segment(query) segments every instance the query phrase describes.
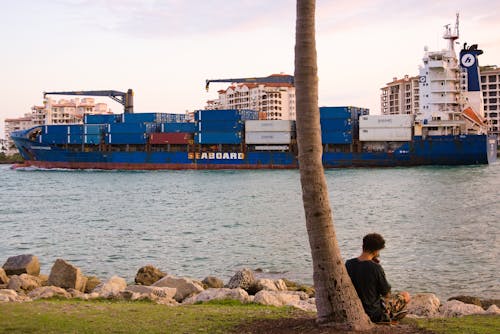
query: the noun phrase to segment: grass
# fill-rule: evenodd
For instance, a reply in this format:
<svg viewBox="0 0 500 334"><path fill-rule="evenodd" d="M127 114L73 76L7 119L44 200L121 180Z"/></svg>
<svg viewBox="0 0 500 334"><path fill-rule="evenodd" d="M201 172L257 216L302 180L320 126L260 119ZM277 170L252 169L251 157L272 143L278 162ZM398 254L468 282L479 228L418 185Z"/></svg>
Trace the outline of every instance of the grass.
<svg viewBox="0 0 500 334"><path fill-rule="evenodd" d="M297 318L308 313L287 307L280 308L253 304L242 304L237 301L216 301L202 304L179 306L175 307L160 305L149 302L134 302L99 300L89 301L54 299L22 303L0 303L0 333L140 333L234 333L236 326L258 320ZM405 319L404 323L410 323L437 334L481 334L500 333L500 316L468 316L459 318L433 319Z"/></svg>
<svg viewBox="0 0 500 334"><path fill-rule="evenodd" d="M417 324L418 327L432 332L438 334L489 334L500 333L500 316L490 315L475 315L471 316L467 316L456 318L425 319L415 319L410 321Z"/></svg>

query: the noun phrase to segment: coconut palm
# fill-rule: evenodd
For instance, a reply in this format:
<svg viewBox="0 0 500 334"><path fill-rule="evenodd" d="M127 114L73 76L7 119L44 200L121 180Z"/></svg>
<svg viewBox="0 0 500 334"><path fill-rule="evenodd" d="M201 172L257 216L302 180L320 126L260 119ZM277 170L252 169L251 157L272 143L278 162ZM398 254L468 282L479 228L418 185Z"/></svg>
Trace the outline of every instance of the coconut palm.
<svg viewBox="0 0 500 334"><path fill-rule="evenodd" d="M372 324L365 312L348 275L341 256L334 228L327 186L322 163L322 148L318 101L317 59L315 41L315 0L297 0L296 40L295 51L295 76L297 119L297 137L299 157L300 173L306 222L313 262L313 279L316 292L317 318L318 323L343 326L358 330L362 330L370 328Z"/></svg>

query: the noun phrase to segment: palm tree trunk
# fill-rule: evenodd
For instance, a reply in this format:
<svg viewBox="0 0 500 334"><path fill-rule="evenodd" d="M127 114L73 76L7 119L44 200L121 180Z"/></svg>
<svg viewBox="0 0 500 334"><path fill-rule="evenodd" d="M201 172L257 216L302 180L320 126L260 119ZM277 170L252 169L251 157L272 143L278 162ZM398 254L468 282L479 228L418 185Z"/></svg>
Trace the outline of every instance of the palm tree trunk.
<svg viewBox="0 0 500 334"><path fill-rule="evenodd" d="M330 206L327 186L322 163L322 148L318 101L317 59L315 41L315 0L297 0L296 42L295 49L295 76L297 119L297 137L299 157L300 173L306 222L313 262L313 276L316 293L316 303L318 311L318 323L333 325L358 330L369 329L372 325L364 310L345 268L340 252L336 238Z"/></svg>

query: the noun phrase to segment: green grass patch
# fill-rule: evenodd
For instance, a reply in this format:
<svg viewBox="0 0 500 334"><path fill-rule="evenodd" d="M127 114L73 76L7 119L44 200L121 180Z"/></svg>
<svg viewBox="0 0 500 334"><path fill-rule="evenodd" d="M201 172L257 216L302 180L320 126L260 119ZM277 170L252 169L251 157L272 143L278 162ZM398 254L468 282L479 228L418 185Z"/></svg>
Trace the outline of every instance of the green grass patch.
<svg viewBox="0 0 500 334"><path fill-rule="evenodd" d="M271 319L293 317L300 311L286 307L280 308L270 307L254 304L242 304L236 301L222 301L203 304L179 306L171 306L159 305L149 302L99 301L55 300L51 299L25 303L0 303L0 333L171 333L229 333L240 324L259 319Z"/></svg>
<svg viewBox="0 0 500 334"><path fill-rule="evenodd" d="M433 332L437 334L487 334L500 333L500 316L490 315L476 315L472 316L467 316L455 318L429 319L415 319L407 320L415 323L419 327Z"/></svg>

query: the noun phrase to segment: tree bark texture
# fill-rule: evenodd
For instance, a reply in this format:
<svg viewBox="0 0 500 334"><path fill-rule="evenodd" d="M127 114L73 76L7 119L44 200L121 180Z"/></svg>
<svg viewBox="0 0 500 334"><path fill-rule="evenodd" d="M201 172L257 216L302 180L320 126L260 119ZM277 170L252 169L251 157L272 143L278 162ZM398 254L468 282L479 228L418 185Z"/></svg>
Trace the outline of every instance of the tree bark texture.
<svg viewBox="0 0 500 334"><path fill-rule="evenodd" d="M297 136L300 172L307 231L309 239L313 264L313 277L316 294L316 301L318 312L318 323L332 325L357 330L369 329L372 325L364 310L345 268L336 237L330 205L328 191L322 163L322 147L318 98L317 58L315 40L315 0L297 0L296 42L295 49L295 77L297 116Z"/></svg>

